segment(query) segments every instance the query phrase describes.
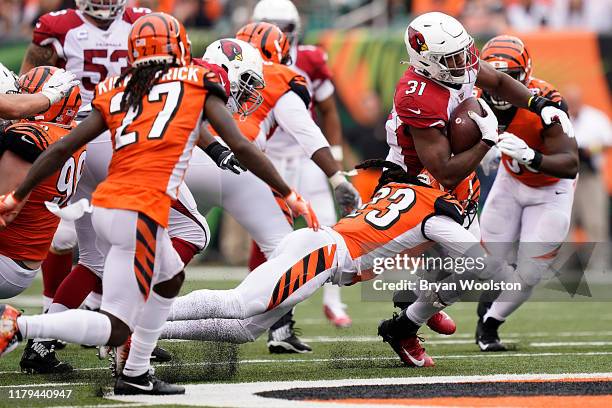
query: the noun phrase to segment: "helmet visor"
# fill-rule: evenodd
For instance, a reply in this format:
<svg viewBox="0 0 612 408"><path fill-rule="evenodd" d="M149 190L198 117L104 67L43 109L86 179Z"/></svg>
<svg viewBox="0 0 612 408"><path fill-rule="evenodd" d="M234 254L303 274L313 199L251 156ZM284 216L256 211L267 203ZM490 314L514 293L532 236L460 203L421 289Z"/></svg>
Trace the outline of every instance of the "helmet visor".
<svg viewBox="0 0 612 408"><path fill-rule="evenodd" d="M126 6L127 0L78 0L77 4L84 13L100 20L112 20L122 14Z"/></svg>
<svg viewBox="0 0 612 408"><path fill-rule="evenodd" d="M445 68L441 71L446 73L449 81L456 83L467 83L472 81L471 72L477 71L479 63L478 52L472 39L467 46L460 50L441 56L439 63Z"/></svg>

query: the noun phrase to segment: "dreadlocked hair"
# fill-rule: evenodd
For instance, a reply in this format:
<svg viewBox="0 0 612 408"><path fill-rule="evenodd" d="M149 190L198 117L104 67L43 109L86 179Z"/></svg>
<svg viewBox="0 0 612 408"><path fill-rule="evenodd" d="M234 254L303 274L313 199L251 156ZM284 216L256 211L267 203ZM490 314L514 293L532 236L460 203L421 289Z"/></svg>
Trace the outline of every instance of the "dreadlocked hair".
<svg viewBox="0 0 612 408"><path fill-rule="evenodd" d="M369 159L355 166L356 169L360 169L379 168L384 169L380 177L377 185L372 194L372 198L376 192L385 185L394 182L411 184L429 187L428 185L420 181L416 177L409 174L399 165L395 163L382 159Z"/></svg>
<svg viewBox="0 0 612 408"><path fill-rule="evenodd" d="M127 70L121 75L115 85L120 86L128 76L129 79L124 92L120 107L122 111L127 111L131 106L135 109L140 109L143 98L159 80L174 64L165 63L154 63L132 67Z"/></svg>

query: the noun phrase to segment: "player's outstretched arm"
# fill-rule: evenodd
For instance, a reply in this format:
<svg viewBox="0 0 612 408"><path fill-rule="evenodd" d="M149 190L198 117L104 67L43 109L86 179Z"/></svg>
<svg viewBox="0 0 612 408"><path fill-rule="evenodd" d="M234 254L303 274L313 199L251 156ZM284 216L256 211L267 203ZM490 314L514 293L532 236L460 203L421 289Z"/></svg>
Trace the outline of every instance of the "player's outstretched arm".
<svg viewBox="0 0 612 408"><path fill-rule="evenodd" d="M53 47L49 46L41 46L31 43L26 51L20 71L20 75L25 73L35 67L42 66L56 66L59 57Z"/></svg>
<svg viewBox="0 0 612 408"><path fill-rule="evenodd" d="M495 69L488 63L484 61L480 61L480 70L476 81L476 85L501 98L515 106L521 108L526 108L542 117L542 119L546 125L550 125L554 122L559 123L562 127L564 132L572 137L574 133L572 125L566 112L563 111L560 104L546 98L532 94L526 86L504 73Z"/></svg>
<svg viewBox="0 0 612 408"><path fill-rule="evenodd" d="M106 125L100 113L94 108L89 116L67 135L60 140L52 144L38 158L34 163L28 174L24 180L14 193L14 198L20 201L24 199L31 191L38 184L58 170L74 152L95 138L106 129Z"/></svg>
<svg viewBox="0 0 612 408"><path fill-rule="evenodd" d="M49 108L50 102L48 98L42 94L0 94L0 118L13 120L25 118L47 110Z"/></svg>

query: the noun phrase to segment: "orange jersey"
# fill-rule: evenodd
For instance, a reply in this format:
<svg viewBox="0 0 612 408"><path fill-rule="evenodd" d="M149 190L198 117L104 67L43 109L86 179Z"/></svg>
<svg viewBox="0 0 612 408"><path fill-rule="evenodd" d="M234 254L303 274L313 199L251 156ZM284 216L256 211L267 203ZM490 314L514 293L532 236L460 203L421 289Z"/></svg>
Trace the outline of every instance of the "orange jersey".
<svg viewBox="0 0 612 408"><path fill-rule="evenodd" d="M342 235L352 258L356 259L378 248L391 243L399 237L420 226L421 222L435 214L449 216L461 224L463 220L463 209L455 197L443 191L434 188L398 183L389 183L378 190L370 202L354 213L341 219L333 228L337 232ZM419 248L411 248L416 256L423 251Z"/></svg>
<svg viewBox="0 0 612 408"><path fill-rule="evenodd" d="M525 141L529 147L543 154L547 154L544 144L542 134L544 127L540 116L526 109L519 108L504 130L517 136ZM506 155L502 155L502 163L511 175L516 178L524 184L533 187L538 187L550 185L559 181L558 178L544 174L521 164L517 161ZM533 94L547 98L557 103L562 100L560 93L550 84L542 80L532 77L528 85L528 87ZM503 125L500 120L500 126Z"/></svg>
<svg viewBox="0 0 612 408"><path fill-rule="evenodd" d="M32 191L25 205L13 222L5 229L0 232L0 254L15 260L34 261L43 261L47 254L60 219L46 209L44 202L51 201L64 206L75 191L82 172L86 154L84 147L73 154L71 158L62 166L61 170L38 185ZM28 122L24 121L11 125L0 136L0 155L9 150L24 160L33 163L36 159L48 146L64 137L71 130L53 123L41 122Z"/></svg>
<svg viewBox="0 0 612 408"><path fill-rule="evenodd" d="M272 120L272 111L279 99L289 91L293 91L301 97L308 108L310 105L310 97L305 78L297 73L287 66L268 62L264 62L263 69L265 83L265 87L260 91L263 97L264 101L260 107L243 121L237 119L238 126L245 137L251 141L255 141L263 148L267 139L269 139L277 128L277 124Z"/></svg>
<svg viewBox="0 0 612 408"><path fill-rule="evenodd" d="M97 85L93 105L102 115L110 132L114 150L106 180L99 185L93 195L92 203L96 206L131 210L144 213L163 227L167 226L171 202L177 198L178 189L183 180L193 149L199 137L199 125L203 119L206 97L211 93L225 99L226 95L218 76L207 68L192 65L170 68L142 99L142 109L136 110L131 108L125 113L120 107L126 83L117 83L117 77L109 78Z"/></svg>

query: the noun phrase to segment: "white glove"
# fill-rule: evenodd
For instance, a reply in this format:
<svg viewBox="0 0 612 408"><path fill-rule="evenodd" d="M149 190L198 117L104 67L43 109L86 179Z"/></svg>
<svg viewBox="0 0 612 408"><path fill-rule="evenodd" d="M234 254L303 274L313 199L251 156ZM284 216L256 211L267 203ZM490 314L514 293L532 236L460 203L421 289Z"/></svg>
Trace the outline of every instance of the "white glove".
<svg viewBox="0 0 612 408"><path fill-rule="evenodd" d="M529 166L531 165L536 155L536 152L526 144L524 140L511 133L505 132L500 135L500 140L497 146L501 151L503 153L516 160L521 164Z"/></svg>
<svg viewBox="0 0 612 408"><path fill-rule="evenodd" d="M489 150L485 155L481 161L480 165L485 176L489 176L492 172L497 170L500 164L501 158L501 152L497 146L492 146Z"/></svg>
<svg viewBox="0 0 612 408"><path fill-rule="evenodd" d="M482 98L478 98L478 101L482 107L486 114L487 115L483 117L472 111L468 111L469 117L476 122L481 132L482 136L482 140L491 146L495 145L498 140L498 121L496 117L489 106Z"/></svg>
<svg viewBox="0 0 612 408"><path fill-rule="evenodd" d="M567 134L571 138L575 137L573 126L569 118L566 113L562 110L553 106L545 106L540 113L543 121L545 125L549 125L554 122L559 123L562 127L563 132Z"/></svg>
<svg viewBox="0 0 612 408"><path fill-rule="evenodd" d="M79 81L76 78L75 74L69 71L65 71L64 69L57 69L43 87L41 93L47 97L52 105L62 99L71 88L79 85Z"/></svg>

